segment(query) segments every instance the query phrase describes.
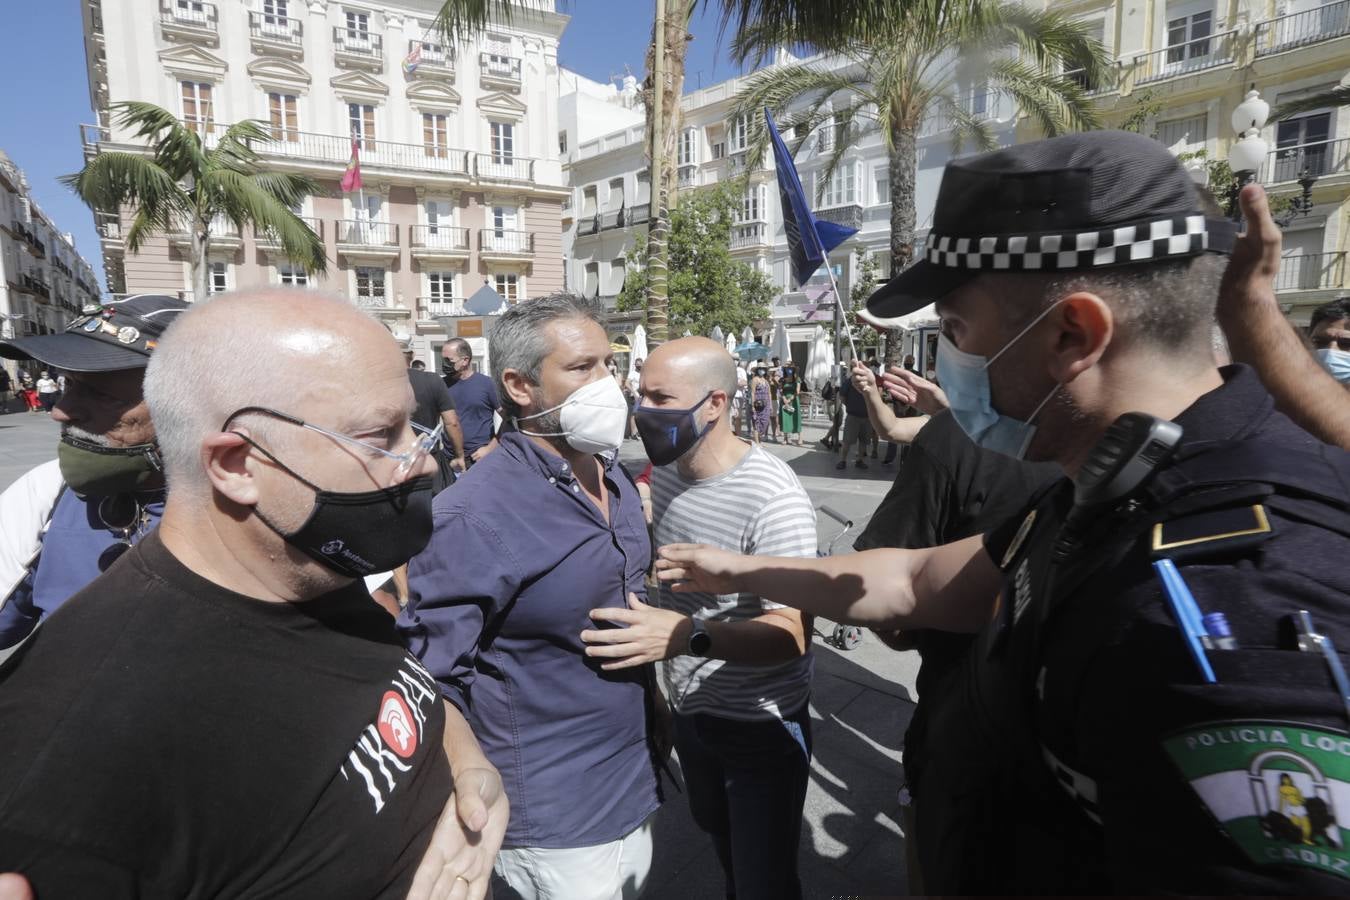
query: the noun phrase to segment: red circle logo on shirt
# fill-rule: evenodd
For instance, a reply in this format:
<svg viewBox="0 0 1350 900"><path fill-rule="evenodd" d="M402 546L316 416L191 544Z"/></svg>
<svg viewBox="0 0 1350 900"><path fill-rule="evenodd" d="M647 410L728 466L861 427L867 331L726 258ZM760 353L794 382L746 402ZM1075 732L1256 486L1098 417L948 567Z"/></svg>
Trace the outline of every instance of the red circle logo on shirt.
<svg viewBox="0 0 1350 900"><path fill-rule="evenodd" d="M418 737L412 713L401 696L396 691L388 691L383 697L377 723L379 733L385 743L400 758L407 759L415 753L418 743Z"/></svg>

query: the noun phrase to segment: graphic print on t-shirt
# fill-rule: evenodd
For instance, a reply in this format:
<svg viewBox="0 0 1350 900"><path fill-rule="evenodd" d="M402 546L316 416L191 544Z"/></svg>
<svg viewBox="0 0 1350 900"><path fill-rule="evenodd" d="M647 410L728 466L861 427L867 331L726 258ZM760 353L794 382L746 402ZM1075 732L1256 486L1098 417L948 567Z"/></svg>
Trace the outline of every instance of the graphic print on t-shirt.
<svg viewBox="0 0 1350 900"><path fill-rule="evenodd" d="M434 678L414 656L406 655L391 682L391 689L384 692L373 722L362 730L341 769L344 778L359 783L371 797L375 814L380 812L403 778L413 767L409 761L422 744L428 716L440 699Z"/></svg>

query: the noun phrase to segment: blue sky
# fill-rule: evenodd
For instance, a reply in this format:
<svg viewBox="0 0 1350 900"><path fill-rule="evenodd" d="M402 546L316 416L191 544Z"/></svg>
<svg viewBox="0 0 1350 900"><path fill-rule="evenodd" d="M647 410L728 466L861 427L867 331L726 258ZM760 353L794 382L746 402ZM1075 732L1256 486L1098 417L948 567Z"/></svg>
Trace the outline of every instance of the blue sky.
<svg viewBox="0 0 1350 900"><path fill-rule="evenodd" d="M38 203L61 229L73 233L79 252L92 263L103 285L102 265L92 217L85 205L55 180L60 175L78 171L83 164L78 125L95 121L89 101L79 0L42 0L36 3L6 3L6 51L0 55L0 76L7 88L0 94L0 145L25 172ZM573 18L561 42L560 57L563 66L602 82L625 73L625 64L641 79L650 30L653 4L648 0L571 0L562 10ZM696 15L690 31L696 36L689 49L687 91L739 74L724 46L718 46L717 19L712 13Z"/></svg>

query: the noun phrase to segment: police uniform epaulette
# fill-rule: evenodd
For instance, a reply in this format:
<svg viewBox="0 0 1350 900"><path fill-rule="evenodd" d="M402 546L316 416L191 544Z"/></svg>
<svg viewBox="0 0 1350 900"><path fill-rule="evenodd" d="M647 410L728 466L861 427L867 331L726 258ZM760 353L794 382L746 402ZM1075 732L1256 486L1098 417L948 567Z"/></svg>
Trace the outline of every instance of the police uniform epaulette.
<svg viewBox="0 0 1350 900"><path fill-rule="evenodd" d="M1266 504L1254 503L1232 507L1204 510L1154 523L1149 536L1151 556L1156 559L1167 558L1181 563L1224 556L1245 554L1271 538L1274 532Z"/></svg>

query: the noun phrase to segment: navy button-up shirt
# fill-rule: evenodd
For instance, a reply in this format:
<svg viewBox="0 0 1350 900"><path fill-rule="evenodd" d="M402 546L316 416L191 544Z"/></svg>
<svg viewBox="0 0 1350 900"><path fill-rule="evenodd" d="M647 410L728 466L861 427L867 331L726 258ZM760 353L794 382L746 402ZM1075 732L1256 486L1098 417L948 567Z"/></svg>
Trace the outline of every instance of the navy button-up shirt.
<svg viewBox="0 0 1350 900"><path fill-rule="evenodd" d="M498 448L434 500L435 529L429 545L409 565L410 601L397 622L407 644L440 682L444 696L464 713L486 755L501 773L511 806L505 846L572 849L618 840L642 823L659 806L657 780L648 746L645 690L650 676L643 668L606 672L584 655L580 632L593 626L588 611L600 607L624 607L629 590L645 598L644 578L650 562L650 544L636 486L617 462L605 465L610 515L608 524L575 478L567 461L516 433L503 434Z"/></svg>

